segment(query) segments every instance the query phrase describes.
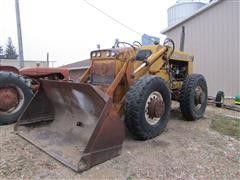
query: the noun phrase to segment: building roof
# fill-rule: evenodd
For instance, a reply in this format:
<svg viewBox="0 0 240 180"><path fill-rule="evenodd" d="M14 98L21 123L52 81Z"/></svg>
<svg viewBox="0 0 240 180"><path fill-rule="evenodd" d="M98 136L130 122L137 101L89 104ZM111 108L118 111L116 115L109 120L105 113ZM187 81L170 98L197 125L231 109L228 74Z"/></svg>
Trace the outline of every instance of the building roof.
<svg viewBox="0 0 240 180"><path fill-rule="evenodd" d="M212 7L225 0L215 0L199 9L200 10L196 11L197 12L185 18L181 21L173 25L168 27L160 32L163 34L164 34L168 32L178 26L197 16L202 13L206 11Z"/></svg>
<svg viewBox="0 0 240 180"><path fill-rule="evenodd" d="M60 66L63 68L69 68L73 69L76 68L77 69L82 68L86 68L90 66L91 62L91 60L89 59L85 59L87 60L83 60L72 63L66 65Z"/></svg>

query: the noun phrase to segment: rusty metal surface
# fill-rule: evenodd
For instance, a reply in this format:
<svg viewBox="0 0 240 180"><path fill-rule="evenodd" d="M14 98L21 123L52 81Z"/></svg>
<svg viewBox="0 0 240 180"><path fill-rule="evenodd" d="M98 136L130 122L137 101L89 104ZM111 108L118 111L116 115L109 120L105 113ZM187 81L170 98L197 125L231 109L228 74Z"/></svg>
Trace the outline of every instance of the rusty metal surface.
<svg viewBox="0 0 240 180"><path fill-rule="evenodd" d="M92 56L92 59L95 60L101 60L116 59L124 61L131 59L136 55L136 49L132 47L124 47L120 48L117 48L101 50L93 51L92 50L91 55L94 53L99 53L102 55L94 57ZM107 56L106 53L108 52L112 52L116 55L112 56Z"/></svg>
<svg viewBox="0 0 240 180"><path fill-rule="evenodd" d="M20 117L15 127L18 127L18 125L23 125L28 124L45 121L52 121L54 118L54 109L52 105L47 97L45 93L41 88L40 90L36 92L31 100L28 105L26 109Z"/></svg>
<svg viewBox="0 0 240 180"><path fill-rule="evenodd" d="M163 114L165 110L165 104L163 100L157 99L152 99L149 103L148 109L149 117L152 118L157 117L161 117Z"/></svg>
<svg viewBox="0 0 240 180"><path fill-rule="evenodd" d="M124 127L118 115L115 111L112 105L111 100L108 96L100 94L90 85L86 84L80 84L63 82L49 81L43 80L41 82L42 92L38 93L34 98L26 111L17 123L16 128L18 134L32 143L53 157L66 165L76 171L83 171L99 163L101 163L119 154L124 138ZM42 97L46 96L47 102L45 106L43 101L38 108L47 107L53 107L54 117L50 118L48 122L40 123L36 122L41 119L42 113L39 118L35 117L31 124L22 125L32 121L25 117L31 117L31 112L34 113L33 109L37 110L38 99L44 98ZM35 104L34 109L32 106Z"/></svg>
<svg viewBox="0 0 240 180"><path fill-rule="evenodd" d="M94 60L93 62L91 75L91 79L92 83L97 84L111 84L113 81L115 77L116 73L116 62L113 60Z"/></svg>
<svg viewBox="0 0 240 180"><path fill-rule="evenodd" d="M19 102L18 97L19 99L18 94L18 93L16 89L12 87L1 87L0 90L0 100L1 98L0 105L0 111L2 110L7 111L17 106L18 102ZM1 115L1 111L0 113Z"/></svg>
<svg viewBox="0 0 240 180"><path fill-rule="evenodd" d="M87 72L88 67L85 68L85 67L81 68L69 68L69 73L70 79L74 81L75 82L79 82L81 78L85 72L86 70Z"/></svg>
<svg viewBox="0 0 240 180"><path fill-rule="evenodd" d="M70 75L69 74L69 70L66 68L55 68L39 67L26 67L28 68L24 68L20 69L20 74L23 75L34 78L38 78L47 77L54 74L58 74L61 75L61 79L68 80L69 80Z"/></svg>
<svg viewBox="0 0 240 180"><path fill-rule="evenodd" d="M114 109L110 99L109 99L106 104L99 119L95 129L88 143L84 152L83 156L79 162L78 171L83 171L89 168L94 165L101 163L118 155L119 155L122 147L123 141L125 137L125 131L123 123L120 119L119 115L117 113ZM82 167L82 164L86 165Z"/></svg>
<svg viewBox="0 0 240 180"><path fill-rule="evenodd" d="M0 64L0 71L3 71L12 72L16 74L19 74L19 70L15 67L11 66L1 66Z"/></svg>

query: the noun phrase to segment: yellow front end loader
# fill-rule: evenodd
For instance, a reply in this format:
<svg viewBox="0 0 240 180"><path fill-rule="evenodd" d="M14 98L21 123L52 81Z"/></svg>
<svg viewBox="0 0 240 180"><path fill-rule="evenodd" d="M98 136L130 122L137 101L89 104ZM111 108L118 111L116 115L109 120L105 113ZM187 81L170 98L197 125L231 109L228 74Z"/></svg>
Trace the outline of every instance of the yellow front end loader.
<svg viewBox="0 0 240 180"><path fill-rule="evenodd" d="M16 124L15 129L18 134L44 151L64 164L76 171L80 172L114 157L120 154L125 135L125 125L135 138L141 140L145 140L156 137L162 132L168 123L171 106L171 100L176 100L180 102L180 108L183 115L187 120L195 120L201 118L204 114L207 103L207 85L204 77L199 74L192 74L192 68L193 56L182 52L175 51L174 42L170 39L166 39L163 46L158 44L149 46L143 46L139 43L130 44L123 42L119 42L119 46L124 45L124 47L93 51L91 53L91 58L92 62L90 67L84 74L79 83L62 81L40 80L41 87L32 99L26 110Z"/></svg>

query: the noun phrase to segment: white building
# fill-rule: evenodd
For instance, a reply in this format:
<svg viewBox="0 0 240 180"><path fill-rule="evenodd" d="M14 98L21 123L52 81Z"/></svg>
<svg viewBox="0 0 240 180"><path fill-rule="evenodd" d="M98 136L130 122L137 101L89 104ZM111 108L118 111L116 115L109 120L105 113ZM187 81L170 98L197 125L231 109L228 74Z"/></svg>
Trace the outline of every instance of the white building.
<svg viewBox="0 0 240 180"><path fill-rule="evenodd" d="M215 96L218 90L223 90L227 96L234 96L240 92L240 45L240 4L239 0L216 0L201 8L197 12L175 24L165 29L161 32L174 40L177 49L180 49L180 38L184 39L184 51L194 55L194 72L203 74L206 78L208 85L209 95ZM183 29L185 29L185 33L182 33ZM185 37L180 35L185 34Z"/></svg>

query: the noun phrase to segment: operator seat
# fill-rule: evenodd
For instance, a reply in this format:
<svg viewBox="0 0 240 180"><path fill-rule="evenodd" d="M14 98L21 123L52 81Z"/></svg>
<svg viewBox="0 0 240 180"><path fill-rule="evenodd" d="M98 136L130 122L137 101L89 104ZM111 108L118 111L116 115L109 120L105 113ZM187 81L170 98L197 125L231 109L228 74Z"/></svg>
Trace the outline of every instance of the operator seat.
<svg viewBox="0 0 240 180"><path fill-rule="evenodd" d="M151 50L143 49L145 50L140 50L138 51L136 56L136 60L142 61L148 58L152 53L152 51Z"/></svg>

